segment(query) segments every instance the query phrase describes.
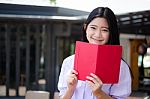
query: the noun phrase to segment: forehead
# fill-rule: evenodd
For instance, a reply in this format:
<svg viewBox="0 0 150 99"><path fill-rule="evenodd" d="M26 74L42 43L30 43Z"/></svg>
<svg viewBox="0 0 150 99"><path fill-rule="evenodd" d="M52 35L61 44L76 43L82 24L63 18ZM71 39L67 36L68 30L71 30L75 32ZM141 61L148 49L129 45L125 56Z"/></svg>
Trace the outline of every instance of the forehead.
<svg viewBox="0 0 150 99"><path fill-rule="evenodd" d="M98 17L94 18L89 24L90 25L97 25L100 26L98 25L108 27L108 22L106 18Z"/></svg>

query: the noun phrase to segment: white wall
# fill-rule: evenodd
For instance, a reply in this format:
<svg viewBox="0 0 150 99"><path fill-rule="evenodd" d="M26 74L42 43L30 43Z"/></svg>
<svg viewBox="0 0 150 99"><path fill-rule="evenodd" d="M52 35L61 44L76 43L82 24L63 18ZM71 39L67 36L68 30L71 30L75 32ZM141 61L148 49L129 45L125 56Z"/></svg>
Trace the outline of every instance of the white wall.
<svg viewBox="0 0 150 99"><path fill-rule="evenodd" d="M130 43L128 38L120 38L120 43L123 47L123 51L122 56L125 61L130 65Z"/></svg>

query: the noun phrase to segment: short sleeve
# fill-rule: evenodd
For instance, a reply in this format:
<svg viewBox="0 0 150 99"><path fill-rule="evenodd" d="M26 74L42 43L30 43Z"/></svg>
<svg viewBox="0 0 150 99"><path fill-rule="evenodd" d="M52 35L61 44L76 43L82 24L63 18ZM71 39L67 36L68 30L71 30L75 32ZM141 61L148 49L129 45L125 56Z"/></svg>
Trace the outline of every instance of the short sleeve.
<svg viewBox="0 0 150 99"><path fill-rule="evenodd" d="M60 74L59 77L58 85L59 95L60 96L64 95L65 91L66 93L67 85L67 79L68 75L71 71L73 69L74 57L72 56L67 57L64 61L63 61Z"/></svg>
<svg viewBox="0 0 150 99"><path fill-rule="evenodd" d="M131 76L129 68L130 67L126 64L127 63L122 60L121 63L120 71L120 75L118 84L115 84L111 86L110 94L111 96L116 98L119 99L124 99L128 97L131 93Z"/></svg>

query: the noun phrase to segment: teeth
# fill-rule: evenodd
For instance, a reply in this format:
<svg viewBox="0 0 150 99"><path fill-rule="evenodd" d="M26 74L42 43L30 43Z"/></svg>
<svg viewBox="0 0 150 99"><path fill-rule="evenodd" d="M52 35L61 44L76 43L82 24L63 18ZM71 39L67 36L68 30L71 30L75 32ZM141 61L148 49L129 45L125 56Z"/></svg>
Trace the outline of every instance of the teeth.
<svg viewBox="0 0 150 99"><path fill-rule="evenodd" d="M102 41L104 39L96 39L92 38L97 41Z"/></svg>

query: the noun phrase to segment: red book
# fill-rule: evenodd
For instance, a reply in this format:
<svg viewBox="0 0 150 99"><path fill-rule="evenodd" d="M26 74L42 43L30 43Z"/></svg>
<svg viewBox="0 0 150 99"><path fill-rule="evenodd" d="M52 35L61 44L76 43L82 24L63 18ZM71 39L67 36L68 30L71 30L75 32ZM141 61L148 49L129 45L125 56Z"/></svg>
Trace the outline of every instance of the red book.
<svg viewBox="0 0 150 99"><path fill-rule="evenodd" d="M118 45L100 45L87 43L85 42L78 41L76 42L75 53L75 57L74 68L78 73L78 79L81 80L86 80L86 76L90 76L90 73L94 73L95 74L101 79L103 83L110 84L118 83L119 78L120 66L122 54L122 46Z"/></svg>

